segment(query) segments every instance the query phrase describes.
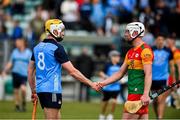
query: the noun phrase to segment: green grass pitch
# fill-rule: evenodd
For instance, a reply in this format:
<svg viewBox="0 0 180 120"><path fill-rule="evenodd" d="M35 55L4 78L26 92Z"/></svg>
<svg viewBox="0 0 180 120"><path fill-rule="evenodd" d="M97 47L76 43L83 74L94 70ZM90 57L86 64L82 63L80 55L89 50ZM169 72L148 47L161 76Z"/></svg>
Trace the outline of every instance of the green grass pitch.
<svg viewBox="0 0 180 120"><path fill-rule="evenodd" d="M100 104L96 103L88 103L70 102L64 102L62 108L61 112L62 114L62 119L73 119L84 120L84 119L88 120L93 119L98 119L99 114L100 110ZM0 101L0 119L31 119L32 105L32 103L28 102L27 107L27 112L14 112L14 103L11 101ZM165 119L180 119L180 110L177 110L171 107L167 107L167 108L165 111ZM120 119L122 115L123 109L122 111L123 105L117 105L117 107L116 111L114 115L115 119ZM43 119L44 117L43 112L40 106L41 105L38 105L37 112L37 119ZM152 110L152 108L150 105L150 110L149 115L150 119L154 119L155 117L155 116Z"/></svg>

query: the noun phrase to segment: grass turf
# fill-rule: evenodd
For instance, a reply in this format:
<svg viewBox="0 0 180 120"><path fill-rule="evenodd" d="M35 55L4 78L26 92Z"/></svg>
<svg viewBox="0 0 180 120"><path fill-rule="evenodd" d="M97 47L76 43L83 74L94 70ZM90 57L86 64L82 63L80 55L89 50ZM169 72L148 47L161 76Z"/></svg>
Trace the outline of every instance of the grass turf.
<svg viewBox="0 0 180 120"><path fill-rule="evenodd" d="M62 108L61 112L62 114L62 119L76 119L80 120L89 119L98 119L98 117L100 109L100 104L96 103L88 103L70 102L64 102ZM32 103L28 102L27 105L27 112L15 112L14 109L14 105L12 101L0 101L0 119L31 119L32 105ZM180 119L180 111L170 107L167 107L166 111L165 109L165 117L163 118L170 119ZM122 115L123 109L122 111L123 106L122 105L118 105L116 111L114 115L115 119L120 119ZM44 117L42 109L41 109L40 105L38 105L37 112L37 118L39 119L43 119ZM150 105L150 110L149 115L150 119L154 119L155 117L153 110L152 112L152 108Z"/></svg>

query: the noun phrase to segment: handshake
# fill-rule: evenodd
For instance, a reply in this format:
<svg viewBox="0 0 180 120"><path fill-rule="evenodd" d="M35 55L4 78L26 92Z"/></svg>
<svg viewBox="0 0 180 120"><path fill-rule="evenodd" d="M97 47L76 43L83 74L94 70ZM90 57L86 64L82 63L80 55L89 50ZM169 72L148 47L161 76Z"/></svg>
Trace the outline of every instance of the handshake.
<svg viewBox="0 0 180 120"><path fill-rule="evenodd" d="M105 86L103 82L92 82L90 85L91 88L98 92L100 92L103 87Z"/></svg>

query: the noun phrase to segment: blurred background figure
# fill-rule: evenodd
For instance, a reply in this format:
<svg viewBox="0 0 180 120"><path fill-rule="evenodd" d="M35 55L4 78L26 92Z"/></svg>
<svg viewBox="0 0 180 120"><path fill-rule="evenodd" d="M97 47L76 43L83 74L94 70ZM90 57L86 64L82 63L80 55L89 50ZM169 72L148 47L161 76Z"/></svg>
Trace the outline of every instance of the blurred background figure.
<svg viewBox="0 0 180 120"><path fill-rule="evenodd" d="M61 8L62 16L62 20L63 20L66 27L66 29L76 30L79 29L79 20L80 20L79 16L78 7L78 3L74 0L66 0L64 1L63 1L60 10Z"/></svg>
<svg viewBox="0 0 180 120"><path fill-rule="evenodd" d="M31 48L31 51L35 45L37 38L35 33L30 25L29 24L24 33L24 36L28 43L28 47Z"/></svg>
<svg viewBox="0 0 180 120"><path fill-rule="evenodd" d="M88 79L92 79L91 78L93 74L94 68L94 62L91 56L89 55L88 54L88 49L84 47L82 50L82 54L81 55L77 57L76 62L76 66L78 70L79 68L79 71L83 73ZM89 87L85 85L82 83L80 83L80 91L79 96L80 94L79 99L81 101L87 101L87 103L90 99L89 92L90 92Z"/></svg>
<svg viewBox="0 0 180 120"><path fill-rule="evenodd" d="M25 40L22 38L18 38L15 43L16 48L14 49L12 53L9 61L5 67L3 71L3 75L5 76L10 70L12 70L13 84L14 92L15 110L19 112L20 111L26 111L26 90L27 74L27 70L29 62L31 58L32 53L31 53L30 49L27 48L27 44ZM21 97L19 96L19 92L21 92ZM21 102L22 99L22 104Z"/></svg>
<svg viewBox="0 0 180 120"><path fill-rule="evenodd" d="M7 29L3 23L0 23L0 41L4 41L9 40L9 37L7 33Z"/></svg>
<svg viewBox="0 0 180 120"><path fill-rule="evenodd" d="M39 39L41 35L44 31L43 32L44 27L43 22L44 22L41 16L42 16L42 6L40 5L36 7L36 9L35 18L30 21L30 26L31 26L33 31L34 31L37 38L38 39Z"/></svg>
<svg viewBox="0 0 180 120"><path fill-rule="evenodd" d="M176 35L175 33L170 35L167 37L167 46L170 50L171 48L172 54L173 52L173 57L175 69L175 75L176 81L179 80L180 80L180 51L176 46ZM170 85L174 82L173 80L173 76L170 75L168 81L168 85ZM175 103L175 99L172 95L171 97L171 106L176 107ZM175 90L174 93L175 93L179 90Z"/></svg>
<svg viewBox="0 0 180 120"><path fill-rule="evenodd" d="M152 85L151 87L152 91L157 91L161 89L166 86L167 86L167 83L169 75L169 67L170 69L170 75L171 75L173 79L173 83L175 81L174 64L173 60L173 56L172 52L169 48L165 47L165 36L163 34L159 34L161 35L158 35L155 42L155 46L153 48L154 56L154 60L152 66ZM165 103L166 99L169 94L170 91L168 91L166 92L158 97L158 98L153 101L153 106L155 114L157 119L163 119L165 107Z"/></svg>
<svg viewBox="0 0 180 120"><path fill-rule="evenodd" d="M91 32L94 30L94 27L90 20L91 15L93 11L93 3L92 5L91 0L84 0L84 2L80 7L80 20L82 28L83 29L88 31Z"/></svg>
<svg viewBox="0 0 180 120"><path fill-rule="evenodd" d="M24 15L25 13L25 0L14 0L11 7L13 7L10 9L12 9L11 13L12 12L11 14L14 15L19 14Z"/></svg>
<svg viewBox="0 0 180 120"><path fill-rule="evenodd" d="M103 92L102 105L101 112L99 116L99 120L113 120L113 116L115 109L117 101L117 97L120 91L121 87L120 88L120 84L119 82L115 82L115 83L108 85L103 88ZM104 70L99 73L100 76L103 80L107 78L112 75L120 69L121 64L119 63L120 61L120 53L117 51L114 50L109 53L110 62L106 63ZM111 107L110 111L107 112L107 108L110 100L112 100ZM106 116L107 113L107 118Z"/></svg>
<svg viewBox="0 0 180 120"><path fill-rule="evenodd" d="M12 40L16 40L16 39L24 37L23 36L23 29L20 27L19 22L20 21L16 20L14 22L13 32L12 33L12 37L11 35Z"/></svg>

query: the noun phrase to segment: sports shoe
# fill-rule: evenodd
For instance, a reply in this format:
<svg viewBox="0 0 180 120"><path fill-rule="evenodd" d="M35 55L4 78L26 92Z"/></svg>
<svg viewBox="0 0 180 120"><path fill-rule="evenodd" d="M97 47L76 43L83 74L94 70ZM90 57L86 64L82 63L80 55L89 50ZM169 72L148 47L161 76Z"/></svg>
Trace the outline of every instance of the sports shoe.
<svg viewBox="0 0 180 120"><path fill-rule="evenodd" d="M105 119L108 120L113 120L113 115L112 114L108 114L107 118Z"/></svg>
<svg viewBox="0 0 180 120"><path fill-rule="evenodd" d="M99 120L105 120L105 116L102 114L99 115Z"/></svg>

